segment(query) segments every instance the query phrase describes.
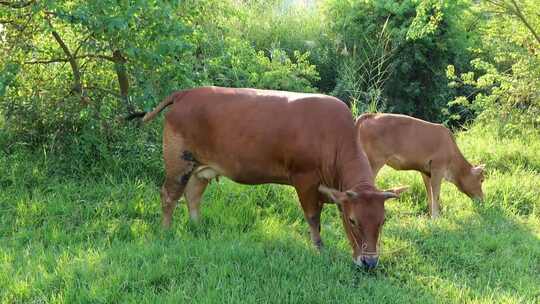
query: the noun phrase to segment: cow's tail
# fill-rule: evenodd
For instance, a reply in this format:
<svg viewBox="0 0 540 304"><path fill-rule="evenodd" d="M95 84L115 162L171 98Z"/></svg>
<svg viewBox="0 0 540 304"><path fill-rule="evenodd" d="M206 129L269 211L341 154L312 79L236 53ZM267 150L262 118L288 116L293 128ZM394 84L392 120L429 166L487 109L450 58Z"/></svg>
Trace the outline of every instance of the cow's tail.
<svg viewBox="0 0 540 304"><path fill-rule="evenodd" d="M186 91L178 91L168 96L150 112L136 112L131 114L126 117L127 121L135 118L142 117L142 121L146 123L150 121L156 117L161 111L170 105L179 100L188 92Z"/></svg>

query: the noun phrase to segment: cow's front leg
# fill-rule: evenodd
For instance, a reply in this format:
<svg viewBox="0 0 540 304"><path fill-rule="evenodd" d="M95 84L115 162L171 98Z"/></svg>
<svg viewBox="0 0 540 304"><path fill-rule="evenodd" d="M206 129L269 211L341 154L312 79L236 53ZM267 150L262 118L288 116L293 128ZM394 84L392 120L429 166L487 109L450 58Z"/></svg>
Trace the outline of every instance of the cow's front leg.
<svg viewBox="0 0 540 304"><path fill-rule="evenodd" d="M426 194L428 202L427 203L430 216L432 213L433 215L432 206L433 208L432 197L431 178L425 174L423 173L421 173L426 190Z"/></svg>
<svg viewBox="0 0 540 304"><path fill-rule="evenodd" d="M440 192L441 184L443 176L442 172L438 171L432 171L430 182L432 194L431 195L431 218L434 219L438 218L440 214Z"/></svg>
<svg viewBox="0 0 540 304"><path fill-rule="evenodd" d="M320 207L318 211L314 211L314 213L309 213L304 210L304 214L307 222L308 222L310 230L310 235L312 242L316 248L320 250L323 246L322 240L320 234L321 227L320 223L320 219L322 207L321 209Z"/></svg>
<svg viewBox="0 0 540 304"><path fill-rule="evenodd" d="M309 179L299 179L295 185L295 186L304 214L306 220L309 225L311 241L317 249L321 249L323 245L320 234L321 225L320 222L322 208L323 204L319 199L319 193L317 189L318 184L314 183L308 183Z"/></svg>

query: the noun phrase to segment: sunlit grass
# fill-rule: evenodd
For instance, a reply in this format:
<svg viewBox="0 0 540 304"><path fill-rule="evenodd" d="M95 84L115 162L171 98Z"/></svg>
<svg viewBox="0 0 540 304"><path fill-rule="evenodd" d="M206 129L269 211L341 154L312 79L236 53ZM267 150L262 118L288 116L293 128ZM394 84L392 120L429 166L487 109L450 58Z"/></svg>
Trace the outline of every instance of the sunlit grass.
<svg viewBox="0 0 540 304"><path fill-rule="evenodd" d="M203 199L202 221L198 226L188 222L187 210L183 202L176 210L172 229L164 232L160 227L159 174L137 175L110 171L101 178L77 173L73 176L54 173L55 164L45 161L42 156L20 155L2 155L0 184L0 302L5 303L51 302L56 303L90 302L97 303L183 302L206 303L271 302L316 303L350 302L477 303L534 303L540 300L540 213L540 164L535 141L504 140L504 145L487 146L495 140L472 133L457 136L467 158L488 163L488 177L485 185L486 199L482 204L475 204L448 182L444 184L441 196L444 215L434 222L428 218L424 186L418 173L382 170L377 183L382 188L408 184L412 187L401 199L387 202L387 219L382 238L383 252L378 269L370 274L351 265L350 249L334 206L326 206L322 220L322 233L325 249L319 253L310 244L307 226L292 188L278 185L243 186L224 179L212 183ZM520 156L510 157L516 150Z"/></svg>

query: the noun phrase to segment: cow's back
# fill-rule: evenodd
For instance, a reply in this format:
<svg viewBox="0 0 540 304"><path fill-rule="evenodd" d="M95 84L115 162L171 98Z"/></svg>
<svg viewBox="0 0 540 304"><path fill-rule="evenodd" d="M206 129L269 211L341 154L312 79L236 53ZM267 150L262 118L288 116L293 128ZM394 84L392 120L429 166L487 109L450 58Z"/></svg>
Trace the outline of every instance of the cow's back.
<svg viewBox="0 0 540 304"><path fill-rule="evenodd" d="M237 89L208 87L191 90L172 106L166 116L167 124L182 137L187 148L203 163L213 165L220 168L222 174L244 183L277 182L284 182L290 171L312 170L333 155L343 144L354 146L355 134L354 121L347 107L340 100L324 95L248 89Z"/></svg>
<svg viewBox="0 0 540 304"><path fill-rule="evenodd" d="M439 124L432 123L404 115L394 114L364 114L357 120L356 125L358 138L366 153L369 159L383 159L388 164L397 169L409 169L424 170L427 161L436 159L442 162L449 161L457 148L453 140L451 132L445 127Z"/></svg>

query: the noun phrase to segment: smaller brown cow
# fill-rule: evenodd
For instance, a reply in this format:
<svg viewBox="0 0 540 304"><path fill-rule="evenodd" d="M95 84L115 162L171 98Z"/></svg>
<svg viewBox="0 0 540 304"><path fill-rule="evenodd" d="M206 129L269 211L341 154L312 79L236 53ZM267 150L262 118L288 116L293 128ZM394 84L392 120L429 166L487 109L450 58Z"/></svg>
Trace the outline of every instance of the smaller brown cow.
<svg viewBox="0 0 540 304"><path fill-rule="evenodd" d="M483 200L482 184L484 177L484 165L472 166L464 157L458 147L450 130L439 124L432 123L404 115L392 114L363 114L357 119L356 124L358 139L368 157L374 176L385 164L397 170L415 170L421 172L427 192L429 210L432 218L438 217L440 212L439 196L441 182L443 178L455 184L459 190L475 200Z"/></svg>

